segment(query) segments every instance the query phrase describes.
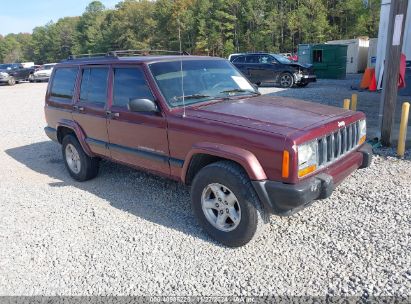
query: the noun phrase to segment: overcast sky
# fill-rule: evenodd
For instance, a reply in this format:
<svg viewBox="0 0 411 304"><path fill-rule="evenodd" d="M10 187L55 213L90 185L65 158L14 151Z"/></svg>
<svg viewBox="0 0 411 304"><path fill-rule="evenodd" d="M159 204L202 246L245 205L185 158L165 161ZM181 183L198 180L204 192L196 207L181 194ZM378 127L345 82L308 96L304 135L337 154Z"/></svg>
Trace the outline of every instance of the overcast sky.
<svg viewBox="0 0 411 304"><path fill-rule="evenodd" d="M59 18L69 16L79 16L84 12L85 8L92 0L0 0L0 34L4 36L9 33L15 33L24 32L31 33L34 27L44 25L52 20L56 22ZM99 0L108 8L112 8L121 0Z"/></svg>

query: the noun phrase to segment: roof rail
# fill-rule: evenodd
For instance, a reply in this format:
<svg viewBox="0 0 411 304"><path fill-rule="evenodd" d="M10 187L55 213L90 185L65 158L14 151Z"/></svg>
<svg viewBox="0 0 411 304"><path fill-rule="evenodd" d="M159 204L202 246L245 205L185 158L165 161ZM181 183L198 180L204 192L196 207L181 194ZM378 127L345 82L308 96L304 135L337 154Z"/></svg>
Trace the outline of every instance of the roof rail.
<svg viewBox="0 0 411 304"><path fill-rule="evenodd" d="M82 59L97 58L103 58L111 56L109 53L91 53L89 54L83 54L69 55L68 60Z"/></svg>
<svg viewBox="0 0 411 304"><path fill-rule="evenodd" d="M125 56L138 56L159 55L190 55L188 52L184 51L181 52L179 51L159 50L151 49L144 49L140 50L121 50L111 51L107 53L107 55L116 57Z"/></svg>
<svg viewBox="0 0 411 304"><path fill-rule="evenodd" d="M159 50L145 49L140 50L120 50L110 51L106 53L96 53L84 54L70 55L67 60L77 60L100 59L104 59L109 57L116 58L127 56L142 56L155 55L153 54L160 55L190 55L188 52L182 51L183 52L177 51Z"/></svg>

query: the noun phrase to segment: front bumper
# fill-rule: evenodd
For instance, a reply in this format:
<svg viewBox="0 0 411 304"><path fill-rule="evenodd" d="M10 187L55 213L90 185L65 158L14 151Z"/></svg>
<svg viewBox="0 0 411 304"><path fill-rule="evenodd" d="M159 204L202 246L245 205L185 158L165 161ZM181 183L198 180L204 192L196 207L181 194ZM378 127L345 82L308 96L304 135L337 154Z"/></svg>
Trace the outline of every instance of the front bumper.
<svg viewBox="0 0 411 304"><path fill-rule="evenodd" d="M316 75L303 75L300 79L299 83L307 83L316 82L317 80L317 79Z"/></svg>
<svg viewBox="0 0 411 304"><path fill-rule="evenodd" d="M43 75L34 75L33 78L34 81L48 81L50 77L51 76Z"/></svg>
<svg viewBox="0 0 411 304"><path fill-rule="evenodd" d="M368 144L364 144L360 148L329 168L325 171L320 173L297 184L286 184L281 182L271 181L253 181L252 183L265 209L271 213L285 216L290 215L300 210L309 205L316 200L328 198L332 193L337 185L338 185L349 175L357 169L365 168L370 165L372 157L372 147Z"/></svg>

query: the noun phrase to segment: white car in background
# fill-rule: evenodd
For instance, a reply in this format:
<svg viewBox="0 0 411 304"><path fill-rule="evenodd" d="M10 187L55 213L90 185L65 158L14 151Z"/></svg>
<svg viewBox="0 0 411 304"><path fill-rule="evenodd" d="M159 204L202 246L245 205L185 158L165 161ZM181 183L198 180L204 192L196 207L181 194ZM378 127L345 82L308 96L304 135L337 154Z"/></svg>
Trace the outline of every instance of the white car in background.
<svg viewBox="0 0 411 304"><path fill-rule="evenodd" d="M33 82L37 82L48 81L50 77L54 67L57 64L55 63L48 63L50 64L45 64L43 65L37 70L33 73L32 79L29 79Z"/></svg>

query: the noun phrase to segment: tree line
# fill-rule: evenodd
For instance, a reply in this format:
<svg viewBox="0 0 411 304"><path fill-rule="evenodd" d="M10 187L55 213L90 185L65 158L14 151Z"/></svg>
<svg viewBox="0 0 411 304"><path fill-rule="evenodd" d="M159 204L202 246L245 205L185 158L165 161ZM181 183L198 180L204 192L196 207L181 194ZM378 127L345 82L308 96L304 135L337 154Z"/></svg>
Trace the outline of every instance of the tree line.
<svg viewBox="0 0 411 304"><path fill-rule="evenodd" d="M360 36L377 37L381 0L159 0L155 1L141 0L125 0L118 3L114 9L106 9L100 1L92 1L80 17L66 17L39 27L34 28L32 34L26 33L0 35L0 62L14 62L33 61L40 64L50 62L56 62L66 58L71 54L104 53L110 50L123 49L156 49L179 50L181 37L182 48L190 53L225 57L234 52L251 51L294 52L299 43L319 43L329 40L354 38Z"/></svg>

